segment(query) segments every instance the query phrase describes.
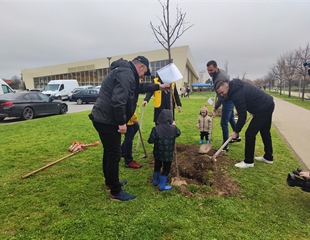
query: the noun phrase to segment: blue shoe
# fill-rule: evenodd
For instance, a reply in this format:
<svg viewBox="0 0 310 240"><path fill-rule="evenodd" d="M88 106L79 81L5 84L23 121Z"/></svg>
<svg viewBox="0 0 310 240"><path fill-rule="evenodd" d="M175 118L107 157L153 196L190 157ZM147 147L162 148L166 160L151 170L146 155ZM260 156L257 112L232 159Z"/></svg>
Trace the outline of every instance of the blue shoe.
<svg viewBox="0 0 310 240"><path fill-rule="evenodd" d="M159 182L159 172L155 172L154 170L153 177L153 184L154 186L158 186Z"/></svg>
<svg viewBox="0 0 310 240"><path fill-rule="evenodd" d="M209 144L209 140L206 140L206 144Z"/></svg>
<svg viewBox="0 0 310 240"><path fill-rule="evenodd" d="M110 199L112 200L121 201L125 201L132 200L136 198L136 196L131 194L126 193L124 190L121 190L118 194L114 195L110 194Z"/></svg>
<svg viewBox="0 0 310 240"><path fill-rule="evenodd" d="M160 182L159 189L160 191L167 190L171 190L172 188L172 186L168 185L166 185L166 183L168 176L160 175Z"/></svg>
<svg viewBox="0 0 310 240"><path fill-rule="evenodd" d="M203 140L200 140L199 143L199 145L203 144Z"/></svg>

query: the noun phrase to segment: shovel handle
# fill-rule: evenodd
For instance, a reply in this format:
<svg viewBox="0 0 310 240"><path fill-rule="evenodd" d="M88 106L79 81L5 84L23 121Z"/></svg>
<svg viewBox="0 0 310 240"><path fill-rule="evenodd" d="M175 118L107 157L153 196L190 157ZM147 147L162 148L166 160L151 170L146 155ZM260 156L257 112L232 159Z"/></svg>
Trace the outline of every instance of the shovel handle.
<svg viewBox="0 0 310 240"><path fill-rule="evenodd" d="M145 157L147 157L147 153L142 137L142 135L140 127L139 126L138 132L139 130L139 134L143 148Z"/></svg>
<svg viewBox="0 0 310 240"><path fill-rule="evenodd" d="M47 168L52 166L57 163L63 160L76 154L79 151L75 151L77 152L74 152L68 155L57 160L42 167L27 174L21 177L23 178L23 179L28 177L34 174Z"/></svg>
<svg viewBox="0 0 310 240"><path fill-rule="evenodd" d="M216 160L216 158L219 154L224 148L232 139L231 135L226 141L218 150L214 155L213 158L215 162Z"/></svg>
<svg viewBox="0 0 310 240"><path fill-rule="evenodd" d="M226 141L220 148L213 156L214 157L212 157L215 162L216 160L216 158L219 154L224 148L232 139L232 136L230 136ZM252 118L252 115L250 115L246 120L245 124L246 123Z"/></svg>

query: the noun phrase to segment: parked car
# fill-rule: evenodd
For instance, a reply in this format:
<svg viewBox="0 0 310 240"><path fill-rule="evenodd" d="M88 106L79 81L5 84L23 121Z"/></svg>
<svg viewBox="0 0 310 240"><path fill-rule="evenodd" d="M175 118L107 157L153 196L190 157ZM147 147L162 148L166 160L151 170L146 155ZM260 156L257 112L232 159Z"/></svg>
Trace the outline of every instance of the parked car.
<svg viewBox="0 0 310 240"><path fill-rule="evenodd" d="M68 97L69 101L72 101L72 94L85 89L93 89L93 86L91 85L86 85L84 86L80 86L76 88L75 88L70 92L72 93L69 93Z"/></svg>
<svg viewBox="0 0 310 240"><path fill-rule="evenodd" d="M42 92L42 93L48 95L46 96L51 96L60 100L64 100L68 99L68 96L74 88L79 87L78 81L74 79L62 79L60 80L53 80L49 81L47 85Z"/></svg>
<svg viewBox="0 0 310 240"><path fill-rule="evenodd" d="M99 91L95 89L85 89L87 90L82 90L75 93L73 93L71 97L72 101L76 101L78 105L79 104L93 102L95 102L97 98L99 95Z"/></svg>
<svg viewBox="0 0 310 240"><path fill-rule="evenodd" d="M14 92L16 91L12 89L5 81L0 78L0 95L5 94L12 92Z"/></svg>
<svg viewBox="0 0 310 240"><path fill-rule="evenodd" d="M39 92L35 92L27 91L28 92L9 93L0 95L0 121L2 121L7 117L18 117L25 120L28 120L38 116L58 114L65 114L68 110L68 105L64 102L60 100L56 100L46 95Z"/></svg>

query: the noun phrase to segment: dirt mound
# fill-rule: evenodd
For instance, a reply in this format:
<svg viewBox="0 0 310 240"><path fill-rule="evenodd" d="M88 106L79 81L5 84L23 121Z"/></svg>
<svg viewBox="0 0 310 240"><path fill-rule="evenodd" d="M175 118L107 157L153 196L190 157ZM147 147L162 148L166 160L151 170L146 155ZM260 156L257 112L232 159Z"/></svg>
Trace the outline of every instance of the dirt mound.
<svg viewBox="0 0 310 240"><path fill-rule="evenodd" d="M216 195L225 196L236 196L239 192L239 188L234 179L228 176L227 166L232 164L232 160L223 154L218 155L216 163L212 160L212 156L217 152L212 148L207 154L199 154L199 145L194 145L176 144L176 161L173 161L169 179L172 183L178 186L176 188L182 192L186 196L190 196L194 194L198 196L212 196ZM176 167L176 162L178 166L179 176L177 176ZM151 159L150 163L154 164L154 159Z"/></svg>

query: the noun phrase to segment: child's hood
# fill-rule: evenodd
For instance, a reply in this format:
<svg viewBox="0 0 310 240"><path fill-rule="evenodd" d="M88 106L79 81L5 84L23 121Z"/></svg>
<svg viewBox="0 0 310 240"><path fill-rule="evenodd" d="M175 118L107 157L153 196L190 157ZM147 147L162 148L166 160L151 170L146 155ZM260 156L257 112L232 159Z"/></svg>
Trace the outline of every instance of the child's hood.
<svg viewBox="0 0 310 240"><path fill-rule="evenodd" d="M201 107L200 112L201 115L201 112L205 111L207 116L208 114L208 110L206 106L202 106L204 107Z"/></svg>
<svg viewBox="0 0 310 240"><path fill-rule="evenodd" d="M157 123L158 125L163 124L172 124L173 120L172 111L168 109L163 109L159 115L158 120L157 118Z"/></svg>

